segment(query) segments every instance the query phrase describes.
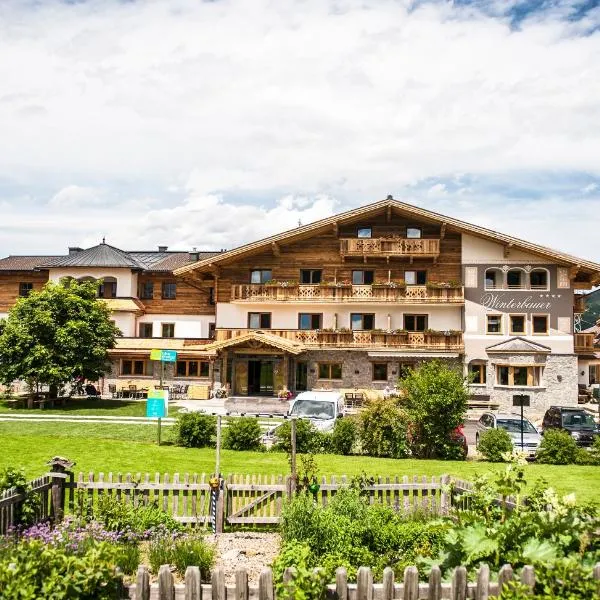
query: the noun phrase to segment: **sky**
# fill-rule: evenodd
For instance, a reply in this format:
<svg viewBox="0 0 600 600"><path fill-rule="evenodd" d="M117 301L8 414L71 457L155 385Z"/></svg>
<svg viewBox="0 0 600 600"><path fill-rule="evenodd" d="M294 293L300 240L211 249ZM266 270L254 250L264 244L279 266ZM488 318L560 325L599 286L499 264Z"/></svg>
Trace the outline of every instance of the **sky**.
<svg viewBox="0 0 600 600"><path fill-rule="evenodd" d="M162 244L178 250L229 248L393 195L397 199L600 262L600 0L211 0L1 0L0 5L0 254L64 254L69 246L89 247L102 240L126 250L151 250Z"/></svg>

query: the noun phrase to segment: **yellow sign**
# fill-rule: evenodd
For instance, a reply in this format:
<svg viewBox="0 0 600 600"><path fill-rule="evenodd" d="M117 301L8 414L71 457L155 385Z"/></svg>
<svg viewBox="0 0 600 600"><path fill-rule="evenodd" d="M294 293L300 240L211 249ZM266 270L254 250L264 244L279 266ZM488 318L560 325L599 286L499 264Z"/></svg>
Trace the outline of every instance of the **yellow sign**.
<svg viewBox="0 0 600 600"><path fill-rule="evenodd" d="M162 350L160 349L152 349L150 355L150 359L159 361L161 360L161 356Z"/></svg>

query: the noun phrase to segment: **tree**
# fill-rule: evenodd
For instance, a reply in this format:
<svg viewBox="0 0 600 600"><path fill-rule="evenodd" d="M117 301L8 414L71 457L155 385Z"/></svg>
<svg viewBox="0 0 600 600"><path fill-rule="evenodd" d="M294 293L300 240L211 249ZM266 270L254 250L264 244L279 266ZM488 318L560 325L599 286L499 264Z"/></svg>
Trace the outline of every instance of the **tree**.
<svg viewBox="0 0 600 600"><path fill-rule="evenodd" d="M456 428L464 422L469 396L467 382L459 370L437 360L425 362L417 369L409 373L399 383L404 390L404 404L410 416L410 433L412 450L414 455L426 458L448 458L456 455L453 434Z"/></svg>
<svg viewBox="0 0 600 600"><path fill-rule="evenodd" d="M56 389L71 381L80 378L96 381L110 368L107 350L115 346L115 338L122 334L110 319L110 309L102 302L97 299L97 283L87 282L81 283L65 278L59 284L50 282L40 291L19 299L10 311L7 319L0 321L0 381L7 386L20 379L27 382L33 394L42 384Z"/></svg>

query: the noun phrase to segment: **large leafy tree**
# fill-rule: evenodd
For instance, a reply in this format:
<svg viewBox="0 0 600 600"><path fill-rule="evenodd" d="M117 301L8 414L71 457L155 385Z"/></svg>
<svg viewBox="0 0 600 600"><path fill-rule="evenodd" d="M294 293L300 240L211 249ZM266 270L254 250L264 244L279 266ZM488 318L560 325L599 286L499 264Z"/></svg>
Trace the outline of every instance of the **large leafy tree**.
<svg viewBox="0 0 600 600"><path fill-rule="evenodd" d="M409 414L411 423L410 431L413 453L424 458L456 458L456 445L453 441L453 431L464 422L469 396L466 380L460 370L438 360L426 361L418 368L410 372L399 382L404 391L404 405Z"/></svg>
<svg viewBox="0 0 600 600"><path fill-rule="evenodd" d="M6 319L0 321L0 381L7 386L16 380L25 380L34 392L43 384L55 389L78 378L95 381L107 371L109 366L107 350L115 346L115 338L121 333L110 319L110 310L105 304L97 299L97 283L87 282L79 283L72 279L64 279L59 283L49 282L43 289L18 300Z"/></svg>

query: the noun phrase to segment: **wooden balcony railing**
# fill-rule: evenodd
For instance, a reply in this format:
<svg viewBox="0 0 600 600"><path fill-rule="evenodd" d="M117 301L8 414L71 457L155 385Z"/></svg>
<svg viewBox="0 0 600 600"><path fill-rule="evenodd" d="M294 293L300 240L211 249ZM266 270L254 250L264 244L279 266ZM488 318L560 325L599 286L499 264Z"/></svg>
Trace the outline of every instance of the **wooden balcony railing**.
<svg viewBox="0 0 600 600"><path fill-rule="evenodd" d="M303 285L299 284L283 285L242 284L232 286L231 302L287 302L314 303L327 302L331 303L342 302L376 302L406 304L464 304L464 289L460 287L447 287L409 286L395 287L388 285L365 285L333 284Z"/></svg>
<svg viewBox="0 0 600 600"><path fill-rule="evenodd" d="M430 239L382 238L340 238L340 254L343 256L370 256L374 257L401 256L436 257L440 254L440 239Z"/></svg>
<svg viewBox="0 0 600 600"><path fill-rule="evenodd" d="M441 332L428 333L424 332L402 332L394 333L370 331L344 331L263 329L259 331L294 341L300 342L309 348L363 348L367 349L386 348L393 348L399 350L414 350L448 352L462 352L464 347L462 332L445 333ZM223 341L244 335L253 330L247 329L216 329L216 341Z"/></svg>
<svg viewBox="0 0 600 600"><path fill-rule="evenodd" d="M583 295L574 295L574 307L573 309L574 313L584 313L586 308L585 304L584 297Z"/></svg>
<svg viewBox="0 0 600 600"><path fill-rule="evenodd" d="M580 353L594 353L594 343L595 333L574 333L574 348L575 352Z"/></svg>

